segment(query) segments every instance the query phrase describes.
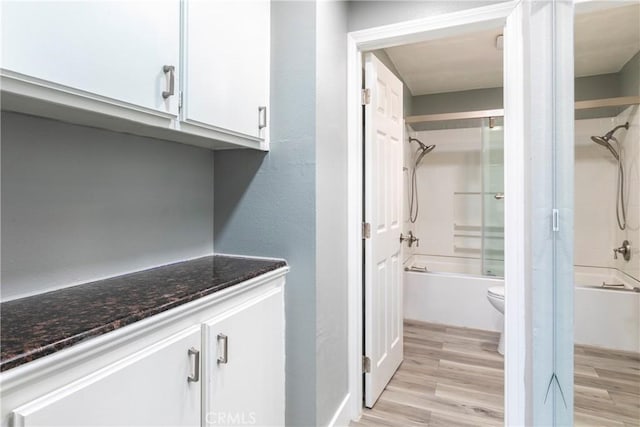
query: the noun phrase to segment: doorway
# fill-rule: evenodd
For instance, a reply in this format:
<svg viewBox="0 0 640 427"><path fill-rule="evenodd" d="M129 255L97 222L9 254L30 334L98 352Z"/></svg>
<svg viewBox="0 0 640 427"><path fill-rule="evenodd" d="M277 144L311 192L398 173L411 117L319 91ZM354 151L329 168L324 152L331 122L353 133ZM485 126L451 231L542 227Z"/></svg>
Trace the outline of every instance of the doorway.
<svg viewBox="0 0 640 427"><path fill-rule="evenodd" d="M554 407L534 401L541 385L525 383L518 379L531 374L532 368L526 364L526 357L531 351L527 329L530 325L525 306L530 282L528 258L532 245L536 251L543 246L555 247L558 241L548 236L535 236L532 244L529 233L532 227L525 221L529 214L525 211L539 202L529 203L532 189L525 187L533 171L538 171L538 163L541 159L530 159L524 154L532 143L533 135L539 128L532 129L527 125L539 115L547 118L548 114L539 104L552 101L560 107L555 111L566 112L566 102L557 97L553 88L533 94L523 92L524 70L538 72L532 86L543 86L551 83L542 79L553 69L554 61L546 55L543 61L534 61L534 52L523 51L524 37L547 36L557 27L556 20L567 18L565 13L556 14L556 4L543 5L543 13L533 14L530 3L517 3L500 4L448 15L351 33L349 37L349 148L349 237L350 389L353 414L359 414L362 408L363 328L362 304L363 298L362 280L363 276L362 228L362 133L359 126L362 122L361 99L363 52L447 37L504 26L513 35L509 41L505 40L504 54L508 59L505 74L505 108L508 113L505 119L505 140L521 140L523 145L505 151L506 174L511 179L505 190L505 274L508 278L506 312L508 326L506 351L509 356L505 367L506 381L505 421L510 424L526 424L531 418L531 408L539 404L543 414L555 417L557 413ZM534 370L545 368L559 383L573 372L569 369L556 376L554 352L556 348L553 340L544 350L552 356L553 361L546 360ZM554 134L553 138L541 140L552 148L559 125L548 122L549 127L543 129ZM551 170L543 170L539 176L545 176L544 183L556 186ZM555 318L544 327L555 328L559 320ZM555 403L557 392L555 388L547 391ZM553 280L561 269L556 268L551 274ZM550 207L548 213L550 218L553 204L550 196ZM554 313L556 306L551 303L550 307ZM545 198L550 188L545 188ZM553 149L544 153L556 153Z"/></svg>
<svg viewBox="0 0 640 427"><path fill-rule="evenodd" d="M501 343L503 303L501 313L488 302L489 290L504 296L504 180L502 111L502 103L503 71L501 43L503 25L493 28L383 49L364 53L365 75L364 124L364 220L370 227L370 235L365 238L365 283L364 354L369 366L364 375L365 395L366 416L371 417L386 406L430 416L449 423L471 422L490 425L503 422L503 364ZM403 404L403 400L418 396L440 407L469 405L476 413L463 417ZM409 353L399 371L393 375L402 360L403 348ZM405 183L403 195L398 197L399 182ZM457 393L459 389L474 389L474 393ZM451 51L472 53L452 57ZM462 377L455 373L456 369L468 372ZM458 397L441 398L443 393ZM407 376L422 380L409 382ZM403 105L405 126L402 132ZM403 335L403 320L407 330Z"/></svg>

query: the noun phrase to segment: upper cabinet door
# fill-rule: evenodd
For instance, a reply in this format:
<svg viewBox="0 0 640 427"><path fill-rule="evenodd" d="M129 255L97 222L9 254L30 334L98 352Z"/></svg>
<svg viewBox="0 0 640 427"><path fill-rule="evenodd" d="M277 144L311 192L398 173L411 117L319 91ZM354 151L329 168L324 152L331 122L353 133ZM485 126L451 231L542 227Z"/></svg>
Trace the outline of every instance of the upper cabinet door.
<svg viewBox="0 0 640 427"><path fill-rule="evenodd" d="M187 0L185 4L185 89L183 121L224 130L233 133L261 139L266 138L268 114L270 45L270 2L266 0L242 1L221 1Z"/></svg>
<svg viewBox="0 0 640 427"><path fill-rule="evenodd" d="M29 80L41 80L43 84L60 89L68 88L138 107L146 111L166 113L177 116L178 110L177 82L180 53L180 0L120 1L95 0L91 1L2 1L2 69L27 76ZM172 78L176 96L169 96L171 82Z"/></svg>

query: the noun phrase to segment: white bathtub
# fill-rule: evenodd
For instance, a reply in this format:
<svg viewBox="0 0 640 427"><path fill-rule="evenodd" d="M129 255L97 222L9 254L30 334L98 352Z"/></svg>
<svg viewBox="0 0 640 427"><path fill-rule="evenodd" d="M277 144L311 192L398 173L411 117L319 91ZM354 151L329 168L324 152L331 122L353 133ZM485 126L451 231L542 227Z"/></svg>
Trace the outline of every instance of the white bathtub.
<svg viewBox="0 0 640 427"><path fill-rule="evenodd" d="M488 287L504 285L504 279L479 276L480 265L478 260L463 258L414 255L404 266L428 267L428 272L404 271L404 316L408 319L495 331L500 331L501 316L490 304L486 297ZM614 269L575 266L575 343L631 351L640 352L640 293L601 288L602 283L624 283L626 288L640 287L640 283Z"/></svg>

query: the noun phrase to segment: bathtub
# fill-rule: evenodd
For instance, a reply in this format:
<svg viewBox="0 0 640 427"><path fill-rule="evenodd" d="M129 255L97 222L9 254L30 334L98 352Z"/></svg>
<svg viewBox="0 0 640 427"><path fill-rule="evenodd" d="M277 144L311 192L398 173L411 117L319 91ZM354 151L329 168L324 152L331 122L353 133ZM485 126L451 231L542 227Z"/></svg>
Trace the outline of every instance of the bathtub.
<svg viewBox="0 0 640 427"><path fill-rule="evenodd" d="M477 275L481 268L479 260L466 258L414 255L405 262L405 267L421 268L426 266L429 271L404 271L404 318L414 320L494 331L501 331L502 316L487 301L487 288L494 286L504 286L504 280L500 278ZM593 267L575 266L575 290L574 331L575 343L628 351L640 352L640 293L629 291L635 286L640 287L639 282L615 269ZM625 290L601 288L602 282L625 284Z"/></svg>

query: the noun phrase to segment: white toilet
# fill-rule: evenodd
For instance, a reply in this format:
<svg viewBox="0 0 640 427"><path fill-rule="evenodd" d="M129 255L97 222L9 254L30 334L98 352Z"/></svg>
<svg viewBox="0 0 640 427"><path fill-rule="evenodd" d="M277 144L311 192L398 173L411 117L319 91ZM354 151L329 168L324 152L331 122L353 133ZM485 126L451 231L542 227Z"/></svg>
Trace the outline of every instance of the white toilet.
<svg viewBox="0 0 640 427"><path fill-rule="evenodd" d="M498 310L504 316L505 304L505 290L504 286L497 286L488 288L487 297L492 306ZM499 342L497 351L502 355L504 355L504 332L501 327Z"/></svg>

